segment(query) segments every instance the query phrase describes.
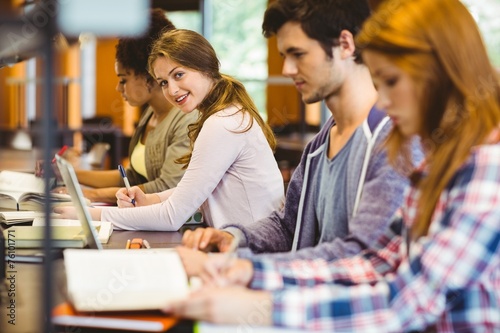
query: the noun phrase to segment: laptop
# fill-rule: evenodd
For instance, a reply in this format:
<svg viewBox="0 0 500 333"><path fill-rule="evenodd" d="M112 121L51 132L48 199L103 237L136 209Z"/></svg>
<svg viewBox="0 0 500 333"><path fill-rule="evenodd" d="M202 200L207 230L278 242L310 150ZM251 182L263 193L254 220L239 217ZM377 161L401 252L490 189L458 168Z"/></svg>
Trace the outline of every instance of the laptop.
<svg viewBox="0 0 500 333"><path fill-rule="evenodd" d="M101 242L99 240L97 231L94 225L93 225L91 216L86 204L81 188L78 182L76 174L72 165L67 161L58 155L55 155L57 165L77 213L78 219L80 221L83 232L87 242L87 246L92 249L103 249Z"/></svg>

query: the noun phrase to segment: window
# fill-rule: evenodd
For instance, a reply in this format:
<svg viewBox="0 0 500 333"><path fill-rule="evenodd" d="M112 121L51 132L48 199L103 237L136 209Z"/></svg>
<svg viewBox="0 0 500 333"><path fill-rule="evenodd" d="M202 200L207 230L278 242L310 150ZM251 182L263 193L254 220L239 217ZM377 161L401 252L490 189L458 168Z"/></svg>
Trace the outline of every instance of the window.
<svg viewBox="0 0 500 333"><path fill-rule="evenodd" d="M500 13L500 2L497 0L461 0L467 6L477 22L490 56L492 63L498 68L500 68L500 21L498 18L498 13Z"/></svg>

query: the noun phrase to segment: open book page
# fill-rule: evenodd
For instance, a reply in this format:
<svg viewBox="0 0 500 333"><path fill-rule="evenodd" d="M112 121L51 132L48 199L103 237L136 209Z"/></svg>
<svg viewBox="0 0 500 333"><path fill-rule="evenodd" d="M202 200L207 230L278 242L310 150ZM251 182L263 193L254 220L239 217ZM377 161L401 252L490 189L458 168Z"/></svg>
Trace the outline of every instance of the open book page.
<svg viewBox="0 0 500 333"><path fill-rule="evenodd" d="M44 183L44 179L36 177L34 174L12 171L4 170L0 172L0 192L10 191L21 192L34 192L43 193L45 187Z"/></svg>
<svg viewBox="0 0 500 333"><path fill-rule="evenodd" d="M23 194L25 192L14 191L0 190L0 209L18 210L18 203L19 199Z"/></svg>
<svg viewBox="0 0 500 333"><path fill-rule="evenodd" d="M108 243L110 237L113 231L113 227L111 222L97 221L92 221L93 226L97 228L99 241L104 244ZM66 226L81 226L81 222L79 220L69 219L51 219L51 226L63 227ZM33 226L45 226L45 217L38 217L33 220Z"/></svg>
<svg viewBox="0 0 500 333"><path fill-rule="evenodd" d="M37 177L33 174L12 171L4 170L0 172L0 208L15 210L43 210L45 203L45 187L44 180ZM51 198L52 204L55 205L66 204L71 202L70 196L66 194L51 193Z"/></svg>
<svg viewBox="0 0 500 333"><path fill-rule="evenodd" d="M5 191L0 194L0 209L22 210L33 211L44 211L45 201L45 193L31 192ZM50 198L53 206L62 205L71 205L71 197L67 194L63 194L51 193Z"/></svg>
<svg viewBox="0 0 500 333"><path fill-rule="evenodd" d="M172 301L187 298L188 290L188 280L181 261L176 251L166 249L132 250L80 250L66 249L64 253L64 262L66 270L68 298L77 311L90 312L109 311L144 310L162 309Z"/></svg>

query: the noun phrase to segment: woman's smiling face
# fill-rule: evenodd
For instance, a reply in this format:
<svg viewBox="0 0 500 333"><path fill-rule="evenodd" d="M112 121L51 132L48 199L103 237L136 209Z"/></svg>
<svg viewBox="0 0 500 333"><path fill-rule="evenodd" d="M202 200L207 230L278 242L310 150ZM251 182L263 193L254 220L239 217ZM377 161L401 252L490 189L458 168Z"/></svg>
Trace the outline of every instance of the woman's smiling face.
<svg viewBox="0 0 500 333"><path fill-rule="evenodd" d="M172 104L175 105L185 113L188 113L198 108L199 104L203 101L213 86L214 80L200 72L183 66L167 57L160 57L153 62L153 70L156 80L162 89L164 97Z"/></svg>

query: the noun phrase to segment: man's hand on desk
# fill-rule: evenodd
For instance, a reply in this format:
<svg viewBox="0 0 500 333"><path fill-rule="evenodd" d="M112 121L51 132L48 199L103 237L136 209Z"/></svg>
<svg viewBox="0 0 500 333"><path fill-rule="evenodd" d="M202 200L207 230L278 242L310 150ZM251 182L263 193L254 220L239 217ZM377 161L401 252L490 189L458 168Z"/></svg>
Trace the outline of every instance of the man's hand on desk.
<svg viewBox="0 0 500 333"><path fill-rule="evenodd" d="M181 317L212 322L218 324L245 324L262 325L267 326L272 325L272 298L270 293L263 291L257 291L251 290L241 287L229 287L225 288L203 288L192 293L187 299L173 303L162 311Z"/></svg>
<svg viewBox="0 0 500 333"><path fill-rule="evenodd" d="M229 251L233 249L233 245L234 237L230 233L209 227L207 228L197 228L194 230L186 230L183 235L182 242L183 245L190 248L195 249L206 251L213 247L217 249L221 252L225 252Z"/></svg>

